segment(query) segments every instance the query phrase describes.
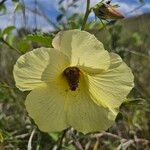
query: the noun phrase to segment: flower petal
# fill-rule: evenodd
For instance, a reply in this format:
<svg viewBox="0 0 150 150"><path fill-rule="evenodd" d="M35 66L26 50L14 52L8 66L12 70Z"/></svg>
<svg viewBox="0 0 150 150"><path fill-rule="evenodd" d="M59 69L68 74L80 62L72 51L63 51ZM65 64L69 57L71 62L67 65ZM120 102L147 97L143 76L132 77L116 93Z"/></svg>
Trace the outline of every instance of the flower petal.
<svg viewBox="0 0 150 150"><path fill-rule="evenodd" d="M87 81L89 84L89 90L91 94L92 98L93 96L95 101L98 105L104 105L102 106L107 107L110 109L116 108L120 106L120 105L125 99L128 94L133 87L134 83L134 78L130 68L127 66L117 54L112 53L110 54L111 58L111 63L110 68L106 71L100 74L92 75L87 75Z"/></svg>
<svg viewBox="0 0 150 150"><path fill-rule="evenodd" d="M16 85L19 89L24 91L27 90L31 90L38 86L39 86L45 82L50 82L54 80L58 77L69 64L69 61L65 55L59 51L51 48L38 48L21 56L17 61L14 67L14 68L13 72L16 83Z"/></svg>
<svg viewBox="0 0 150 150"><path fill-rule="evenodd" d="M46 85L46 84L39 87L30 92L30 93L27 97L25 102L26 108L29 114L29 116L31 116L40 129L41 130L47 132L54 132L61 131L66 128L69 127L66 122L66 113L64 109L65 105L65 96L62 95L63 93L60 93L60 91L57 87L55 83L51 85ZM64 92L65 95L65 90Z"/></svg>
<svg viewBox="0 0 150 150"><path fill-rule="evenodd" d="M59 32L53 40L52 45L53 43L53 47L60 50L69 57L71 62L71 66L76 66L76 65L81 66L92 67L90 68L105 70L109 67L110 63L110 57L107 51L105 51L105 50L102 43L101 42L97 40L95 36L87 32L78 30L70 30L68 31L63 31Z"/></svg>
<svg viewBox="0 0 150 150"><path fill-rule="evenodd" d="M114 114L108 109L101 106L99 106L96 104L94 102L91 98L86 87L83 80L82 82L80 79L80 87L79 91L74 92L70 92L69 91L68 96L70 99L68 102L67 119L70 125L79 131L85 133L93 132L98 131L103 131L109 128L114 122L114 120L116 116L116 114Z"/></svg>
<svg viewBox="0 0 150 150"><path fill-rule="evenodd" d="M113 111L112 113L108 108L105 108L94 103L89 94L82 76L80 81L79 86L76 90L77 91L71 91L63 75L58 80L52 83L45 85L43 85L35 89L27 96L26 103L26 108L29 114L34 120L35 122L42 131L49 132L53 132L60 131L70 126L74 127L76 129L81 132L86 133L94 131L100 131L105 130L111 126L114 121L116 115Z"/></svg>

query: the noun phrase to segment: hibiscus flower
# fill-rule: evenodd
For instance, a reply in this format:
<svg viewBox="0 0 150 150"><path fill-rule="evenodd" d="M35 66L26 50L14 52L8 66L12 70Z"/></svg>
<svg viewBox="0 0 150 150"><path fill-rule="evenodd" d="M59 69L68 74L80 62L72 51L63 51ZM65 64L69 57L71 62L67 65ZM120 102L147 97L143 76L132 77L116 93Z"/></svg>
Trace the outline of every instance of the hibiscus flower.
<svg viewBox="0 0 150 150"><path fill-rule="evenodd" d="M61 131L69 127L72 127L83 133L106 130L113 124L119 107L133 87L133 75L130 68L123 62L119 55L113 53L109 53L104 48L102 43L97 40L95 36L85 31L76 30L60 31L53 40L52 44L54 48L38 48L23 55L18 59L14 67L14 79L18 88L23 91L31 91L26 98L25 105L30 117L31 117L42 131L51 132Z"/></svg>

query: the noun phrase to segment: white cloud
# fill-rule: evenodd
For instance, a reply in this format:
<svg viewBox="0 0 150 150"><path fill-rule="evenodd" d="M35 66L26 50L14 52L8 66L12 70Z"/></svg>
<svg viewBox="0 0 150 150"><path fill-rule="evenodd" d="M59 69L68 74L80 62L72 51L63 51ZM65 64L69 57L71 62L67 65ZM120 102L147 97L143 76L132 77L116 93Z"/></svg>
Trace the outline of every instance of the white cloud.
<svg viewBox="0 0 150 150"><path fill-rule="evenodd" d="M123 14L127 17L140 15L144 13L145 9L150 8L150 4L140 5L138 4L140 3L131 4L123 3L119 3L120 7L119 9L122 13L123 11Z"/></svg>
<svg viewBox="0 0 150 150"><path fill-rule="evenodd" d="M0 16L0 28L4 28L8 26L12 25L12 20L10 16L8 15L2 15L4 16Z"/></svg>
<svg viewBox="0 0 150 150"><path fill-rule="evenodd" d="M146 3L143 7L143 9L150 9L150 3Z"/></svg>
<svg viewBox="0 0 150 150"><path fill-rule="evenodd" d="M130 3L120 2L118 3L120 7L118 9L123 13L125 17L128 17L142 14L143 12L143 10L141 9L135 9L137 8L141 5L138 3L137 4L135 0L135 3L131 3L130 5Z"/></svg>
<svg viewBox="0 0 150 150"><path fill-rule="evenodd" d="M7 11L7 13L5 14L1 13L0 16L0 28L5 28L6 27L14 24L14 17L12 13L13 9L13 6L11 1L6 1Z"/></svg>
<svg viewBox="0 0 150 150"><path fill-rule="evenodd" d="M38 22L37 27L37 28L42 30L43 32L54 31L54 29L49 23L44 20L44 18L40 17L37 18L37 24Z"/></svg>

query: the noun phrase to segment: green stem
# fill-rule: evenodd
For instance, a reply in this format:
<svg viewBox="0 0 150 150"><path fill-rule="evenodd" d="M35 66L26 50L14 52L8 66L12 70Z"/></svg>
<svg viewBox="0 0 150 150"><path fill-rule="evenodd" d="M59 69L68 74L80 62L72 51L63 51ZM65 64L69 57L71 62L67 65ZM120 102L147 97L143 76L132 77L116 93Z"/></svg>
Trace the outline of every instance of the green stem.
<svg viewBox="0 0 150 150"><path fill-rule="evenodd" d="M6 45L11 49L15 50L16 51L20 54L22 53L17 49L11 45L6 41L2 38L0 38L0 42L4 43Z"/></svg>
<svg viewBox="0 0 150 150"><path fill-rule="evenodd" d="M82 25L81 30L84 30L85 28L86 23L89 15L91 11L90 6L90 0L87 0L86 12L85 13L84 19Z"/></svg>
<svg viewBox="0 0 150 150"><path fill-rule="evenodd" d="M57 143L54 147L53 150L61 150L62 148L63 143L63 139L64 139L69 128L65 129L62 133L61 137L58 139Z"/></svg>

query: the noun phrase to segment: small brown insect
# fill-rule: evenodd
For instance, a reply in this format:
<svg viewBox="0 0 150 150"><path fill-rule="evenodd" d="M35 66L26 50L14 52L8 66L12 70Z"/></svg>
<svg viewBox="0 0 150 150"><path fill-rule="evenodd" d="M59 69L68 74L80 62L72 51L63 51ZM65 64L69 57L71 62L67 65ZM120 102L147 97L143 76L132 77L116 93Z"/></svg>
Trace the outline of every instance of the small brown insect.
<svg viewBox="0 0 150 150"><path fill-rule="evenodd" d="M76 67L69 67L64 70L64 74L68 83L68 84L70 88L70 90L75 91L78 86L80 74L79 75L80 70Z"/></svg>

